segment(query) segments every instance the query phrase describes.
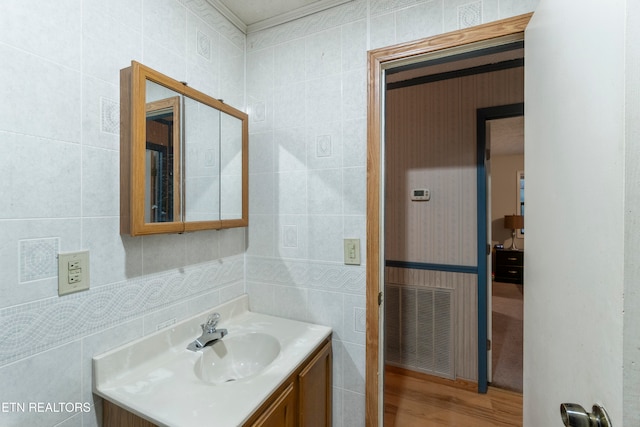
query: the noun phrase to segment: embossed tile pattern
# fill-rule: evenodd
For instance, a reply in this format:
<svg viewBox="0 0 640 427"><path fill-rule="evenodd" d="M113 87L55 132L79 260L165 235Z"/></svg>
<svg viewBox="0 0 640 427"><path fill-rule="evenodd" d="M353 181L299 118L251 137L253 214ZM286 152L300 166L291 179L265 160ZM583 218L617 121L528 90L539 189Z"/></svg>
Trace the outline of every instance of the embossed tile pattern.
<svg viewBox="0 0 640 427"><path fill-rule="evenodd" d="M20 282L22 283L57 276L57 254L59 250L59 238L49 238L45 239L22 240L19 242L20 258Z"/></svg>
<svg viewBox="0 0 640 427"><path fill-rule="evenodd" d="M101 126L102 124L101 131L109 133L119 135L120 129L120 109L119 103L110 99L100 97L101 107Z"/></svg>
<svg viewBox="0 0 640 427"><path fill-rule="evenodd" d="M131 280L124 284L115 284L68 296L64 298L52 298L5 309L0 311L0 366L118 324L143 315L177 302L184 301L207 290L218 289L242 279L244 262L241 256L227 260L185 268L178 271L150 276Z"/></svg>
<svg viewBox="0 0 640 427"><path fill-rule="evenodd" d="M459 28L466 28L478 25L482 22L482 2L476 2L463 5L458 7L458 16Z"/></svg>

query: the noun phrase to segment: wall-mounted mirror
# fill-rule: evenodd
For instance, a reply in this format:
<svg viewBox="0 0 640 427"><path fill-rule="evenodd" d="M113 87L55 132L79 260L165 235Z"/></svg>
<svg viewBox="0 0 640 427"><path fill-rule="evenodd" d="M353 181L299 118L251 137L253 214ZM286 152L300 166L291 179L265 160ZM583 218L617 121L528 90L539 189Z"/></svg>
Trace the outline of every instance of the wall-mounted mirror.
<svg viewBox="0 0 640 427"><path fill-rule="evenodd" d="M146 147L145 170L145 222L149 223L160 222L172 222L179 217L180 207L179 191L175 191L180 185L179 174L174 174L174 162L179 164L180 154L180 96L172 96L167 98L146 103Z"/></svg>
<svg viewBox="0 0 640 427"><path fill-rule="evenodd" d="M121 70L121 233L135 236L148 234L171 233L247 226L248 222L248 119L247 114L132 60L132 66Z"/></svg>

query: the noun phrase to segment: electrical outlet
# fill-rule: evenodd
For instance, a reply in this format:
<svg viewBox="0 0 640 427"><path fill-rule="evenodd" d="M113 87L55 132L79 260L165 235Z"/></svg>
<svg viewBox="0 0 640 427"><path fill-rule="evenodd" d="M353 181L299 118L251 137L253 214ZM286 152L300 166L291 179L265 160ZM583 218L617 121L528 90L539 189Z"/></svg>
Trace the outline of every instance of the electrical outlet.
<svg viewBox="0 0 640 427"><path fill-rule="evenodd" d="M350 265L360 265L360 239L344 239L344 263Z"/></svg>
<svg viewBox="0 0 640 427"><path fill-rule="evenodd" d="M90 262L89 251L80 251L81 252L58 253L58 260L59 275L58 288L58 293L60 296L89 289L90 285Z"/></svg>

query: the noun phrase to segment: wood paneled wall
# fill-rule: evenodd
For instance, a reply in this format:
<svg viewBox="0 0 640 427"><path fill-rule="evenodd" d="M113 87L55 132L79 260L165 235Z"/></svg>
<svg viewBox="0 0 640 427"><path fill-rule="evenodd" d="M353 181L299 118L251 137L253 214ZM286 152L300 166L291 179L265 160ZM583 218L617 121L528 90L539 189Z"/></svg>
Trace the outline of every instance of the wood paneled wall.
<svg viewBox="0 0 640 427"><path fill-rule="evenodd" d="M386 202L386 259L430 263L475 266L477 262L476 238L477 234L476 181L476 109L481 108L523 102L524 96L523 67L391 90L386 93ZM431 200L427 202L411 202L409 196L411 188L427 188L431 190Z"/></svg>
<svg viewBox="0 0 640 427"><path fill-rule="evenodd" d="M449 289L453 289L453 308L455 312L453 317L454 363L455 377L476 381L478 373L477 358L477 294L476 290L477 282L477 276L473 274L388 267L385 270L385 284L407 286Z"/></svg>
<svg viewBox="0 0 640 427"><path fill-rule="evenodd" d="M477 267L476 109L481 108L524 102L524 68L520 67L386 91L386 133L386 189L385 258L389 260ZM473 274L387 268L385 283L454 288L456 310L454 331L456 335L456 376L477 381L477 276ZM410 189L427 187L432 192L429 202L411 202Z"/></svg>

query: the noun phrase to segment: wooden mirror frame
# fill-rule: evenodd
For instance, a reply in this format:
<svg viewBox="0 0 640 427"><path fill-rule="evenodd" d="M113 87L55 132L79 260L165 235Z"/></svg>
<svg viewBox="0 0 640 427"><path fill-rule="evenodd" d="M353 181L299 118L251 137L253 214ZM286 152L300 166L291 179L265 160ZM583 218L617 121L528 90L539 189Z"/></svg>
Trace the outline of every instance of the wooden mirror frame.
<svg viewBox="0 0 640 427"><path fill-rule="evenodd" d="M243 227L248 225L248 118L247 114L203 93L137 62L133 60L131 66L121 70L120 75L121 126L120 141L120 233L135 236L155 234L178 233L202 230ZM240 218L197 221L184 221L185 202L182 196L184 189L183 170L177 173L179 181L174 189L174 199L179 201L173 207L181 214L171 222L145 222L146 114L146 84L148 80L173 91L177 94L190 98L238 119L242 122L242 213ZM179 138L180 151L185 138Z"/></svg>

